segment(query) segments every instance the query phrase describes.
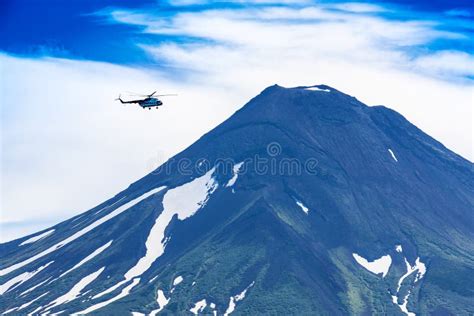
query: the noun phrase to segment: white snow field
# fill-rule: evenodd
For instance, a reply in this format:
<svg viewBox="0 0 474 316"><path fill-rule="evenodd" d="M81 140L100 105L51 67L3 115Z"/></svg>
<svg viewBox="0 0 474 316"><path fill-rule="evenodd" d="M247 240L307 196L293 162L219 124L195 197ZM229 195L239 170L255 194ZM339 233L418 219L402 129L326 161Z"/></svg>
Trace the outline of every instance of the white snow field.
<svg viewBox="0 0 474 316"><path fill-rule="evenodd" d="M93 312L94 311L106 306L113 302L114 302L128 295L133 288L134 287L139 283L140 279L141 278L135 278L129 285L122 289L122 291L117 295L113 297L108 300L101 302L97 304L93 305L86 309L77 313L72 314L74 315L82 315Z"/></svg>
<svg viewBox="0 0 474 316"><path fill-rule="evenodd" d="M302 210L304 213L309 214L309 209L301 202L297 200L296 203Z"/></svg>
<svg viewBox="0 0 474 316"><path fill-rule="evenodd" d="M408 290L407 294L403 298L400 304L400 298L399 293L402 285L405 279L417 270L417 273L415 279L411 285L412 288L423 276L426 272L426 268L425 264L421 261L419 257L416 260L414 265L412 267L406 258L404 258L407 271L399 280L398 282L396 295L392 295L392 300L394 304L398 305L402 312L409 316L415 316L415 313L409 311L407 306L409 297L411 293L411 290Z"/></svg>
<svg viewBox="0 0 474 316"><path fill-rule="evenodd" d="M0 295L2 295L8 291L15 288L21 284L27 281L33 277L54 262L55 261L52 261L42 266L31 272L25 272L20 274L0 285Z"/></svg>
<svg viewBox="0 0 474 316"><path fill-rule="evenodd" d="M21 243L20 242L20 246L28 244L33 243L51 234L56 230L54 228L36 236L30 238L26 240Z"/></svg>
<svg viewBox="0 0 474 316"><path fill-rule="evenodd" d="M71 301L79 297L82 291L85 287L91 283L104 271L105 267L103 267L98 270L88 275L83 278L78 282L66 293L47 305L45 311L49 310L54 307Z"/></svg>
<svg viewBox="0 0 474 316"><path fill-rule="evenodd" d="M398 162L398 160L394 153L391 149L388 149L388 151L391 155L394 161Z"/></svg>
<svg viewBox="0 0 474 316"><path fill-rule="evenodd" d="M60 242L39 253L36 255L18 263L14 264L9 267L0 270L0 276L5 275L30 263L40 258L61 248L65 245L75 240L89 232L95 228L111 219L125 211L134 206L145 199L159 192L165 188L165 186L161 186L163 187L156 188L149 191L121 206L112 212L108 214L94 222Z"/></svg>
<svg viewBox="0 0 474 316"><path fill-rule="evenodd" d="M327 89L323 89L316 87L307 87L309 88L305 88L305 90L314 91L329 92L331 92L331 90Z"/></svg>
<svg viewBox="0 0 474 316"><path fill-rule="evenodd" d="M198 210L206 204L209 197L217 188L218 184L212 176L216 168L213 168L202 176L180 186L168 190L163 197L163 211L158 215L145 243L146 249L145 255L139 259L137 263L127 271L124 275L125 280L120 281L112 287L93 297L98 298L106 293L110 293L122 285L133 279L133 285L123 297L127 295L139 282L135 282L136 278L148 270L151 266L164 252L166 246L165 231L172 218L177 214L178 220L183 220L194 215ZM105 306L114 301L109 300L93 306L83 312L89 312Z"/></svg>
<svg viewBox="0 0 474 316"><path fill-rule="evenodd" d="M173 282L173 286L177 286L178 285L183 281L183 277L181 276L179 276L175 278Z"/></svg>
<svg viewBox="0 0 474 316"><path fill-rule="evenodd" d="M251 284L240 293L234 296L230 297L229 302L228 308L224 314L224 316L228 316L229 315L234 311L236 306L236 302L240 301L244 299L249 288L253 286L255 283L256 282L252 282Z"/></svg>
<svg viewBox="0 0 474 316"><path fill-rule="evenodd" d="M112 241L109 241L108 243L100 247L93 252L82 260L77 264L70 269L60 275L59 278L60 278L73 271L81 266L87 262L91 260L97 256L110 246L112 243Z"/></svg>
<svg viewBox="0 0 474 316"><path fill-rule="evenodd" d="M232 187L236 182L238 178L239 172L244 162L240 162L240 163L234 165L233 170L233 176L228 182L226 185L226 187Z"/></svg>
<svg viewBox="0 0 474 316"><path fill-rule="evenodd" d="M189 310L195 315L199 315L197 314L201 312L206 308L207 304L206 299L203 299L203 300L196 302L194 307Z"/></svg>
<svg viewBox="0 0 474 316"><path fill-rule="evenodd" d="M353 256L357 263L364 267L367 270L375 274L379 274L382 273L382 277L385 277L388 272L392 262L392 259L390 255L386 255L382 257L371 262L370 262L366 259L355 253L353 253Z"/></svg>
<svg viewBox="0 0 474 316"><path fill-rule="evenodd" d="M159 306L159 308L152 311L151 311L149 315L151 316L155 316L156 315L169 303L170 299L171 298L166 298L163 291L160 288L157 292L157 298L156 300Z"/></svg>

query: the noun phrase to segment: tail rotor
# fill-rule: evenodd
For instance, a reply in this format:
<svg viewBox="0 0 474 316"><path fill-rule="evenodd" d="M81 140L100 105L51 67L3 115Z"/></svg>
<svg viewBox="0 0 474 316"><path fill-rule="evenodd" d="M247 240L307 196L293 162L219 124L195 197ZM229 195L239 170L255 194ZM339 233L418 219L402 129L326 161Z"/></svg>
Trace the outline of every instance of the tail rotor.
<svg viewBox="0 0 474 316"><path fill-rule="evenodd" d="M114 100L116 101L120 101L121 102L123 106L125 106L125 102L121 99L121 95L119 93L119 97Z"/></svg>

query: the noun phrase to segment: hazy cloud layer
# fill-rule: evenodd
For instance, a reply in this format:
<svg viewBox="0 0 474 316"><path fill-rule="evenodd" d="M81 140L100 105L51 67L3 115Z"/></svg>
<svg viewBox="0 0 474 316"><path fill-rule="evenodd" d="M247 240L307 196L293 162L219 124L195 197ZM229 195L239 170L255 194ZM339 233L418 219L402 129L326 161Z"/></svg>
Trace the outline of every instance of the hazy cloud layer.
<svg viewBox="0 0 474 316"><path fill-rule="evenodd" d="M284 86L327 84L357 97L370 105L383 104L397 110L422 129L456 152L472 161L473 85L474 68L473 55L462 49L469 40L465 34L445 24L460 25L460 21L446 22L431 19L409 18L397 7L353 2L312 5L310 1L297 1L297 5L274 6L265 1L254 7L246 0L246 5L233 8L206 8L207 1L199 1L200 9L185 7L195 5L196 1L172 1L174 5L184 6L181 12L170 14L151 9L102 11L97 14L114 23L143 26L144 33L170 36L167 40L156 42L136 42L156 63L130 67L88 61L47 58L35 59L0 55L1 70L9 79L2 82L2 186L1 219L3 240L23 234L19 227L28 227L30 231L81 212L110 197L184 148L227 117L267 86L277 83ZM157 89L165 93L179 92L179 97L166 99L164 107L159 110L145 111L135 106L123 107L113 100L123 91L151 92Z"/></svg>

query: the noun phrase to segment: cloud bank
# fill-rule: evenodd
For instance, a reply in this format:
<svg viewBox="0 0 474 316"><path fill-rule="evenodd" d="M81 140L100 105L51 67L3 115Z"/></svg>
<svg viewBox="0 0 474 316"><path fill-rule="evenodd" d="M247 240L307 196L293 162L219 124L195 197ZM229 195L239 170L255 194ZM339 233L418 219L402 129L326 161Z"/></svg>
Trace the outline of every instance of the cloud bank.
<svg viewBox="0 0 474 316"><path fill-rule="evenodd" d="M277 83L284 86L327 84L356 97L370 105L383 104L400 112L416 125L454 151L472 160L473 93L474 62L472 53L462 49L468 46L470 39L456 28L445 27L448 22L430 19L410 18L398 7L354 2L313 4L308 1L298 1L296 5L274 5L267 2L220 8L209 6L207 1L174 1L173 5L183 7L173 13L147 8L137 10L109 9L96 13L111 23L142 26L143 33L160 36L166 40L132 43L145 51L154 62L133 66L123 66L83 60L48 58L27 58L1 54L0 63L7 78L1 85L2 113L2 191L1 211L2 239L7 240L35 230L88 209L110 197L184 148L230 115L265 87ZM118 94L125 91L149 92L156 90L166 93L178 92L179 97L165 100L165 106L159 110L145 111L135 107L123 107L113 101Z"/></svg>

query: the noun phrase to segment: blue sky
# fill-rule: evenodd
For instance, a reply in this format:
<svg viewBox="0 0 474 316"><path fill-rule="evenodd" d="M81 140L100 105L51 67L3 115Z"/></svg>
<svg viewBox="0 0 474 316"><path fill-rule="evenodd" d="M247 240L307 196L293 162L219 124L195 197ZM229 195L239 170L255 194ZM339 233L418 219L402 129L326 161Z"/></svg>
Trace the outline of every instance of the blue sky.
<svg viewBox="0 0 474 316"><path fill-rule="evenodd" d="M370 105L384 104L396 110L451 149L469 159L473 160L473 91L474 63L473 48L474 10L470 1L381 1L375 2L242 0L218 2L198 0L144 1L95 1L23 0L7 0L0 3L0 49L2 116L2 138L1 239L6 240L50 225L86 210L112 196L187 146L222 121L267 86L277 83L284 86L327 84L355 96ZM120 93L131 91L143 93L158 90L165 93L178 93L179 97L165 99L165 107L155 112L146 113L139 108L118 106L113 99Z"/></svg>
<svg viewBox="0 0 474 316"><path fill-rule="evenodd" d="M153 63L152 59L137 44L159 45L164 42L197 42L209 40L204 37L187 36L186 34L151 34L144 31L146 25L118 23L109 14L114 11L147 12L165 21L185 12L196 13L219 9L236 11L263 8L277 7L300 8L315 6L334 5L330 10L337 12L348 2L330 1L228 1L224 2L210 1L173 1L133 0L69 1L65 6L64 1L56 0L41 1L37 0L2 0L1 8L2 16L1 22L2 39L0 49L6 52L26 56L38 56L45 55L59 57L100 61L131 65ZM415 20L429 20L436 23L435 29L454 32L465 35L464 39L440 39L424 44L420 49L438 50L453 49L467 52L472 51L474 22L472 22L473 8L472 2L467 0L449 1L445 0L427 1L412 1L398 0L396 1L362 2L349 2L353 5L357 4L383 8L388 10L367 12L387 19L404 21Z"/></svg>

